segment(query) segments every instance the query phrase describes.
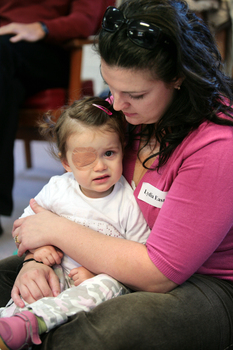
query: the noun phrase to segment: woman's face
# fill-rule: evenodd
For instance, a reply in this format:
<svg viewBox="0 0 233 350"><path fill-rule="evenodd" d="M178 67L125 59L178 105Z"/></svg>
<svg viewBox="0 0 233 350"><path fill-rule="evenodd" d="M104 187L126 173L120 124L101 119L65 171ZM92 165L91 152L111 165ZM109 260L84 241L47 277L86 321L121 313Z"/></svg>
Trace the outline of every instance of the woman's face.
<svg viewBox="0 0 233 350"><path fill-rule="evenodd" d="M173 98L175 92L175 88L179 85L177 81L173 83L167 84L160 80L155 80L150 77L150 71L132 70L115 66L108 66L103 59L101 62L101 72L103 78L109 87L114 99L113 106L115 110L122 110L125 115L127 121L131 124L135 125L156 123L168 108Z"/></svg>

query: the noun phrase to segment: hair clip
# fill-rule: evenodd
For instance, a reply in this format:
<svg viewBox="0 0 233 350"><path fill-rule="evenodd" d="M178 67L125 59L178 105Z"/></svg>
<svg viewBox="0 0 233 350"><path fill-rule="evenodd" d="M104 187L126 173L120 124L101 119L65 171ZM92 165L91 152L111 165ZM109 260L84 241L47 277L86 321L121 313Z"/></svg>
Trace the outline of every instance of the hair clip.
<svg viewBox="0 0 233 350"><path fill-rule="evenodd" d="M105 107L100 105L95 104L91 104L94 106L102 110L109 115L110 115L114 114Z"/></svg>

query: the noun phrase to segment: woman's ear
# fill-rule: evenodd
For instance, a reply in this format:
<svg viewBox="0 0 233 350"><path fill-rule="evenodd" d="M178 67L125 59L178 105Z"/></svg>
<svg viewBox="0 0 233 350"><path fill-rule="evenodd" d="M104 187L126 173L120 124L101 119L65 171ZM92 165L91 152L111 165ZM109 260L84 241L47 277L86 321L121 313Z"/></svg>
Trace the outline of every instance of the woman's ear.
<svg viewBox="0 0 233 350"><path fill-rule="evenodd" d="M174 88L178 90L180 90L182 84L185 78L183 77L179 77L181 78L177 78L174 83Z"/></svg>

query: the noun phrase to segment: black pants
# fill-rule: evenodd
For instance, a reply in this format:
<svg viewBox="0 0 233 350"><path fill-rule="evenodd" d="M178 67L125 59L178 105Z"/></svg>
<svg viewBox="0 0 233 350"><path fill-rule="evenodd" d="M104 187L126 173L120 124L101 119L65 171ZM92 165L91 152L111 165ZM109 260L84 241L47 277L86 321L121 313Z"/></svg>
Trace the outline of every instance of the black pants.
<svg viewBox="0 0 233 350"><path fill-rule="evenodd" d="M177 350L220 350L233 349L233 283L202 275L194 275L186 282L169 293L165 294L138 292L116 298L99 305L93 310L87 313L81 312L71 317L67 323L41 336L42 342L41 346L34 346L33 349L48 350L68 350L72 349L93 350ZM17 265L22 260L16 256L0 261L0 306L4 306L10 298L10 293L16 274Z"/></svg>
<svg viewBox="0 0 233 350"><path fill-rule="evenodd" d="M11 215L13 207L12 192L14 177L14 171L13 150L18 121L18 113L20 106L26 97L46 88L59 87L66 87L68 83L69 69L69 53L59 47L40 41L35 43L31 43L23 41L13 44L9 41L10 35L0 36L0 163L0 215Z"/></svg>

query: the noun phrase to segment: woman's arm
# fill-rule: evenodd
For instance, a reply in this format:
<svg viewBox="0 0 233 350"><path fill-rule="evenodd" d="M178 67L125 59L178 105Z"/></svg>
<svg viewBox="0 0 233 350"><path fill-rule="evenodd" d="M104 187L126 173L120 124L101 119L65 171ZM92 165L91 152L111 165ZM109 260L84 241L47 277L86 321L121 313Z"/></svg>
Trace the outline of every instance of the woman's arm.
<svg viewBox="0 0 233 350"><path fill-rule="evenodd" d="M17 254L22 255L26 250L34 249L42 245L53 245L59 248L65 253L85 267L96 274L105 273L115 278L126 285L135 290L141 290L155 292L166 292L176 287L176 284L165 277L156 267L152 262L148 255L146 246L139 243L112 237L106 236L61 217L43 209L34 200L30 200L30 204L36 215L14 221L13 236L18 235L18 238L21 243Z"/></svg>

